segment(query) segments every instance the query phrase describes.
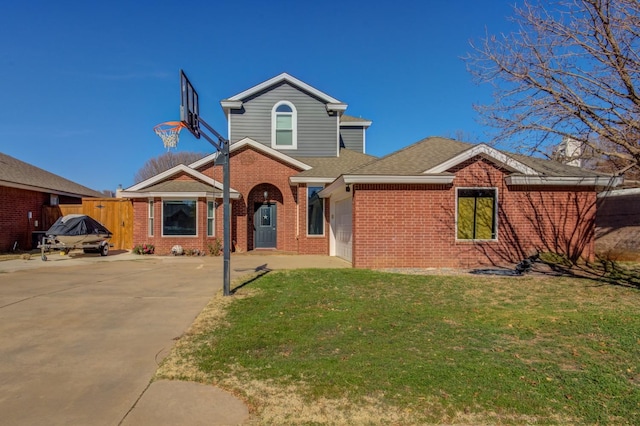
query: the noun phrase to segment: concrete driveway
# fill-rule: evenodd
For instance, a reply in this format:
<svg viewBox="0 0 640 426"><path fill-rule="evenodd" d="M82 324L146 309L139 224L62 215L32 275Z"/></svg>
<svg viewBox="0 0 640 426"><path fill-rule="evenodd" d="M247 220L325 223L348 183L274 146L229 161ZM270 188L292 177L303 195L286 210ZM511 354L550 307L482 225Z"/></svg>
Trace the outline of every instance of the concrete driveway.
<svg viewBox="0 0 640 426"><path fill-rule="evenodd" d="M222 258L179 258L145 257L126 254L101 258L95 255L44 262L37 259L0 262L0 410L3 425L104 425L135 424L125 420L137 403L145 398L145 394L157 365L221 286ZM278 269L302 267L349 267L347 263L338 259L319 256L241 256L231 257L232 278L260 269ZM153 420L137 413L137 424L158 424ZM215 419L209 418L189 424L216 424ZM161 418L163 413L154 413Z"/></svg>

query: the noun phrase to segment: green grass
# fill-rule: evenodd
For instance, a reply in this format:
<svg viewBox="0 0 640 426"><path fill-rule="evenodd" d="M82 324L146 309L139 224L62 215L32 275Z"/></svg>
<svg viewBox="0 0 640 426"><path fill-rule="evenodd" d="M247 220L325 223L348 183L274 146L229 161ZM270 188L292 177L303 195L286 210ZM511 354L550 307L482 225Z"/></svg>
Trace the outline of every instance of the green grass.
<svg viewBox="0 0 640 426"><path fill-rule="evenodd" d="M385 405L409 414L415 424L461 422L460 412L477 422L509 424L554 424L567 422L585 424L640 424L640 293L637 289L606 285L594 281L563 278L503 278L456 276L410 276L358 270L307 270L265 274L238 292L250 293L248 297L235 296L226 309L225 325L196 334L180 356L190 357L208 380L220 382L230 375L241 371L243 381L267 382L277 387L295 386L308 405L324 399L346 398L354 407L364 403L373 395ZM253 400L257 413L265 401ZM240 383L233 390L249 395Z"/></svg>

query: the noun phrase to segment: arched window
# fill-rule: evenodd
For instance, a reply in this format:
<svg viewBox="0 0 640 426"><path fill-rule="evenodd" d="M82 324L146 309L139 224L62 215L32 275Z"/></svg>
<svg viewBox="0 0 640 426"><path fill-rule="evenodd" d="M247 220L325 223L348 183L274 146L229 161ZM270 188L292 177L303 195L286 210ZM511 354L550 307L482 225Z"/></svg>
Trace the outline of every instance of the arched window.
<svg viewBox="0 0 640 426"><path fill-rule="evenodd" d="M273 106L272 113L272 148L279 149L297 149L297 112L295 106L291 103L287 101L280 101Z"/></svg>

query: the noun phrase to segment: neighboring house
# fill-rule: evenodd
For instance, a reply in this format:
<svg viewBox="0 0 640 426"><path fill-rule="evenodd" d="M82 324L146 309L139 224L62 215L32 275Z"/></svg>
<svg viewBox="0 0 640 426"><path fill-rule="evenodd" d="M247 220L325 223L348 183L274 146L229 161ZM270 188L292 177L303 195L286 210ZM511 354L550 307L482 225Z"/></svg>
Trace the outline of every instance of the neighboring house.
<svg viewBox="0 0 640 426"><path fill-rule="evenodd" d="M32 234L48 230L48 221L46 207L62 204L82 204L82 197L102 197L100 193L7 155L0 153L0 252L6 252L11 250L15 247L19 249L27 249L36 248Z"/></svg>
<svg viewBox="0 0 640 426"><path fill-rule="evenodd" d="M617 180L592 172L539 159L504 153L484 144L473 145L442 138L429 138L380 159L365 154L366 132L372 121L344 114L348 105L284 73L220 102L229 123L233 249L240 252L250 250L277 250L285 252L339 256L361 268L412 267L463 267L514 262L543 249L577 257L592 258L596 188L617 184ZM189 165L181 165L128 188L119 195L134 199L134 244L153 243L158 253L168 253L173 245L204 250L223 234L221 216L222 171L213 154Z"/></svg>

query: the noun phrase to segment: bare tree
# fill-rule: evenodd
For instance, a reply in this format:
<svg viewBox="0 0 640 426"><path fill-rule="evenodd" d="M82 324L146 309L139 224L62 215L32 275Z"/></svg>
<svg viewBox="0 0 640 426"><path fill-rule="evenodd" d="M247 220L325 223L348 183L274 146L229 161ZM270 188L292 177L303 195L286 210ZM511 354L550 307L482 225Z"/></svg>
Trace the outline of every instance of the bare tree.
<svg viewBox="0 0 640 426"><path fill-rule="evenodd" d="M466 59L468 68L478 82L492 84L494 88L494 103L490 105L475 105L485 123L497 129L496 142L509 143L514 149L544 152L550 144L557 144L564 138L570 138L582 144L581 152L609 161L613 174L621 174L630 169L640 167L640 0L559 0L555 1L525 0L520 7L515 7L513 21L517 29L513 33L487 37L477 44L472 43L474 50Z"/></svg>
<svg viewBox="0 0 640 426"><path fill-rule="evenodd" d="M174 152L169 151L165 153L150 159L137 171L134 177L134 182L138 183L143 181L180 164L188 165L204 157L206 154L194 152L188 152L184 151Z"/></svg>

